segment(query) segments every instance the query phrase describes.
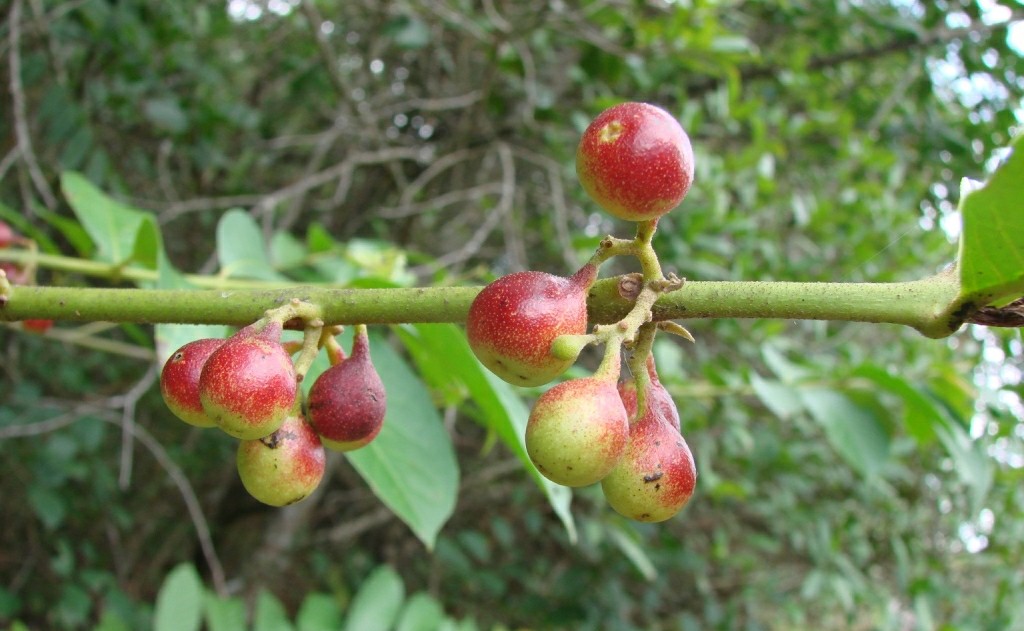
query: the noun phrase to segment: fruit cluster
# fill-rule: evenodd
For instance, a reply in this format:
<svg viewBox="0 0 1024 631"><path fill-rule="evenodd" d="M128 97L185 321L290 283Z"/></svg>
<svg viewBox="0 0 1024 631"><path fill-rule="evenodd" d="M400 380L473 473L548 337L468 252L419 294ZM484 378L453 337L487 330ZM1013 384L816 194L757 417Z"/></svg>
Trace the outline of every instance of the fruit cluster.
<svg viewBox="0 0 1024 631"><path fill-rule="evenodd" d="M160 381L161 394L170 410L181 420L198 427L215 427L240 440L236 457L237 468L244 488L259 501L279 507L305 499L319 484L326 468L325 447L340 451L350 451L367 445L382 429L386 408L385 388L371 360L366 326L356 326L352 350L348 359L335 337L337 330L324 330L322 321L312 319L306 323L305 340L299 347L300 355L294 363L288 345L280 340L285 325L295 314L296 301L239 330L228 339L204 338L187 343L171 355L163 366ZM299 382L321 346L326 348L331 365L314 380L304 404Z"/></svg>
<svg viewBox="0 0 1024 631"><path fill-rule="evenodd" d="M586 193L615 218L637 222L636 237L629 241L608 236L590 260L569 278L536 271L518 272L493 281L476 296L467 316L467 338L477 358L496 375L517 386L537 386L550 383L574 364L582 349L589 344L605 344L604 358L592 376L565 380L540 395L531 412L525 434L527 453L538 470L551 481L574 488L599 482L610 505L620 514L641 521L662 521L678 513L693 495L697 474L691 452L680 432L679 414L673 399L659 381L652 352L653 341L658 329L693 339L680 324L653 321L652 305L661 294L680 289L684 283L674 276L665 278L651 243L659 218L682 202L694 178L694 158L688 136L676 120L662 109L645 103L623 103L600 114L585 131L577 151L577 173ZM615 324L595 327L588 335L587 297L602 262L619 255L635 256L642 266L642 278L630 314ZM630 378L620 381L623 350L629 351Z"/></svg>
<svg viewBox="0 0 1024 631"><path fill-rule="evenodd" d="M6 281L13 285L33 285L35 280L35 271L34 266L23 266L7 261L0 261L0 278L6 277ZM23 246L33 251L36 246L34 241L19 234L6 222L0 221L0 249L5 249L13 245ZM24 330L36 333L44 334L52 328L54 320L46 319L27 319L22 321L21 325Z"/></svg>

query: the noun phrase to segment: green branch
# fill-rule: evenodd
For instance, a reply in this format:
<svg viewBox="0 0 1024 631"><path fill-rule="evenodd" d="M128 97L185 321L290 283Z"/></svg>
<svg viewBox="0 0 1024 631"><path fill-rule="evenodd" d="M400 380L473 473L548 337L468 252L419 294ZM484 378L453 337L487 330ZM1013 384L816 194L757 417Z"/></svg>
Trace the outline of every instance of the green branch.
<svg viewBox="0 0 1024 631"><path fill-rule="evenodd" d="M296 285L291 287L264 289L181 290L15 286L0 294L0 320L10 321L37 318L71 321L100 321L150 323L205 323L244 326L263 316L264 312L296 298L321 306L325 324L464 323L470 304L481 287L459 287L348 289ZM955 272L949 272L916 281L896 283L804 283L794 282L688 281L683 289L661 296L654 306L654 320L713 318L762 318L832 320L899 324L913 327L928 337L939 338L953 334L965 320L956 303L959 288ZM593 324L615 323L628 313L633 303L619 294L619 277L598 281L591 290L589 304Z"/></svg>

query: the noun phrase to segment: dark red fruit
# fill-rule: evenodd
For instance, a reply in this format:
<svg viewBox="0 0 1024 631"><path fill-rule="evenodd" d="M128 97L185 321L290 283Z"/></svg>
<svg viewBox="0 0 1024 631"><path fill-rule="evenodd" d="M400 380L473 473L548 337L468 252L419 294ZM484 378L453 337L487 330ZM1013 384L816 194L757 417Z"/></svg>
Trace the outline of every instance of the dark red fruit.
<svg viewBox="0 0 1024 631"><path fill-rule="evenodd" d="M584 132L577 150L576 165L578 177L585 190L601 207L614 216L628 221L640 221L658 218L679 205L689 189L694 177L694 158L689 138L676 119L659 107L645 103L627 102L607 109L596 118Z"/></svg>
<svg viewBox="0 0 1024 631"><path fill-rule="evenodd" d="M291 358L279 342L283 327L280 322L270 322L260 329L253 325L243 328L225 342L210 355L201 372L199 383L199 394L204 411L225 432L242 440L263 438L278 429L293 407L297 393L297 379Z"/></svg>
<svg viewBox="0 0 1024 631"><path fill-rule="evenodd" d="M199 382L202 369L210 355L224 343L224 339L204 338L187 343L170 356L163 366L160 378L160 388L166 405L178 418L189 424L200 427L211 427L217 424L203 409L199 395Z"/></svg>
<svg viewBox="0 0 1024 631"><path fill-rule="evenodd" d="M677 407L672 397L660 382L656 370L653 355L648 355L646 364L650 382L647 398L647 406L655 408L654 413L664 419L678 431L680 427L680 420ZM630 379L619 383L618 389L630 419L632 420L637 410L636 382Z"/></svg>
<svg viewBox="0 0 1024 631"><path fill-rule="evenodd" d="M509 383L521 386L538 386L554 380L574 363L575 358L565 359L557 357L551 353L552 342L560 335L584 335L587 325L587 294L597 275L597 268L589 263L569 278L536 271L519 272L497 279L482 290L471 304L467 319L467 337L474 354L491 371Z"/></svg>
<svg viewBox="0 0 1024 631"><path fill-rule="evenodd" d="M595 377L567 380L546 391L536 402L528 420L525 438L527 451L533 463L544 476L556 483L573 487L585 486L598 482L610 472L622 457L628 441L629 425L626 411L618 394L614 380Z"/></svg>
<svg viewBox="0 0 1024 631"><path fill-rule="evenodd" d="M44 334L50 330L53 326L54 322L52 319L27 319L21 322L24 330L35 333Z"/></svg>
<svg viewBox="0 0 1024 631"><path fill-rule="evenodd" d="M276 431L261 439L243 440L239 444L236 456L236 463L240 478L247 491L256 499L271 506L285 506L302 500L316 489L324 474L326 461L324 449L318 436L300 415L294 414L287 417Z"/></svg>
<svg viewBox="0 0 1024 631"><path fill-rule="evenodd" d="M386 410L386 395L384 386L371 360L367 332L361 329L354 338L351 356L330 367L319 376L310 389L308 399L308 415L310 423L321 438L325 446L338 451L350 451L364 446L373 440L382 428Z"/></svg>

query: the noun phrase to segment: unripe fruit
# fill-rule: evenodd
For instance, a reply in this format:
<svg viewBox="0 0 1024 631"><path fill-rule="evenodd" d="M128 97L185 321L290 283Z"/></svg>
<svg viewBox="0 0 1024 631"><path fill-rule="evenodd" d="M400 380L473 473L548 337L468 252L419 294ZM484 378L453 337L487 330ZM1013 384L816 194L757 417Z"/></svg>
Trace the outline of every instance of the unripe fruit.
<svg viewBox="0 0 1024 631"><path fill-rule="evenodd" d="M364 329L355 335L351 356L327 369L319 376L310 389L308 399L308 413L309 421L326 447L339 451L350 451L364 446L373 440L382 428L386 410L386 395L383 383L373 365L369 352L368 337Z"/></svg>
<svg viewBox="0 0 1024 631"><path fill-rule="evenodd" d="M680 427L680 421L678 409L671 395L660 382L656 370L653 355L648 355L647 362L647 369L650 380L646 405L654 409L654 413L664 419L678 431ZM630 379L619 382L618 389L630 419L632 420L636 413L637 407L636 381Z"/></svg>
<svg viewBox="0 0 1024 631"><path fill-rule="evenodd" d="M278 429L265 438L241 441L237 450L236 463L240 478L247 491L259 501L272 506L283 506L300 501L314 491L322 479L325 468L325 453L319 437L300 415L294 414L287 417Z"/></svg>
<svg viewBox="0 0 1024 631"><path fill-rule="evenodd" d="M556 483L573 487L585 486L598 482L610 472L624 453L628 438L629 426L626 412L613 380L596 376L565 381L545 392L536 402L528 420L525 439L528 453L533 463L544 476Z"/></svg>
<svg viewBox="0 0 1024 631"><path fill-rule="evenodd" d="M224 339L206 338L186 343L168 358L163 367L160 378L160 389L167 407L180 419L189 424L199 427L213 427L217 423L204 411L199 395L199 383L202 369L211 354L223 345Z"/></svg>
<svg viewBox="0 0 1024 631"><path fill-rule="evenodd" d="M297 381L291 358L281 345L279 339L283 328L281 322L270 322L257 331L254 324L243 328L212 353L202 369L199 382L199 394L204 411L224 432L241 439L257 439L270 435L279 427L294 405L297 393Z"/></svg>
<svg viewBox="0 0 1024 631"><path fill-rule="evenodd" d="M467 337L474 354L488 369L507 382L521 386L538 386L554 380L574 363L575 358L556 357L551 351L553 340L562 335L583 335L587 326L587 294L597 275L597 267L588 263L569 278L536 271L517 272L495 280L482 290L473 301L467 317Z"/></svg>
<svg viewBox="0 0 1024 631"><path fill-rule="evenodd" d="M607 109L596 118L584 132L577 150L576 163L578 177L584 189L602 208L615 217L630 221L643 221L657 218L679 205L689 189L694 176L694 158L689 138L676 119L659 107L645 103L627 102Z"/></svg>
<svg viewBox="0 0 1024 631"><path fill-rule="evenodd" d="M601 482L606 499L615 511L637 521L654 522L667 520L681 510L693 495L697 474L691 451L679 432L663 414L664 406L648 406L643 416L632 423L629 432L629 443L621 460Z"/></svg>

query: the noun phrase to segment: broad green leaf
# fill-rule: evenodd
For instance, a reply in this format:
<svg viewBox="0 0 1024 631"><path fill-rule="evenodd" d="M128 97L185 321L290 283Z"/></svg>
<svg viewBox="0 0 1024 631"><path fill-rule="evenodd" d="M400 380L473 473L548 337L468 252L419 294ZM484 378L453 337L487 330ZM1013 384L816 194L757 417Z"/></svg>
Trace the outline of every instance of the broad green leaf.
<svg viewBox="0 0 1024 631"><path fill-rule="evenodd" d="M801 390L800 394L806 408L811 415L823 428L834 449L855 469L867 478L878 475L887 463L890 451L890 440L882 424L867 408L858 405L842 393L825 388L810 388Z"/></svg>
<svg viewBox="0 0 1024 631"><path fill-rule="evenodd" d="M203 608L203 591L201 579L193 565L185 563L177 566L168 574L157 596L154 617L154 631L199 631Z"/></svg>
<svg viewBox="0 0 1024 631"><path fill-rule="evenodd" d="M344 627L345 631L386 631L392 628L403 602L405 590L401 577L390 566L380 566L372 572L362 584L353 599L349 608Z"/></svg>
<svg viewBox="0 0 1024 631"><path fill-rule="evenodd" d="M207 631L235 631L246 628L246 610L244 602L237 598L220 598L208 591L204 596L204 618Z"/></svg>
<svg viewBox="0 0 1024 631"><path fill-rule="evenodd" d="M387 396L387 411L383 428L378 436L366 447L346 454L354 467L367 482L381 501L406 523L428 548L433 548L437 534L454 510L458 489L458 468L450 438L425 386L416 375L382 338L371 336L371 351L374 363L385 385Z"/></svg>
<svg viewBox="0 0 1024 631"><path fill-rule="evenodd" d="M418 324L412 329L407 328L399 329L399 334L424 378L436 388L442 390L453 388L464 389L477 405L476 420L496 433L509 448L523 463L525 468L547 497L553 509L562 521L571 541L575 542L577 536L575 524L570 509L572 494L568 488L553 483L539 473L527 454L525 446L525 429L530 412L514 388L483 367L473 354L462 329L452 324Z"/></svg>
<svg viewBox="0 0 1024 631"><path fill-rule="evenodd" d="M222 275L232 278L247 278L272 281L286 281L287 279L274 270L264 243L262 231L249 214L239 209L233 209L226 212L219 220L216 232L216 247Z"/></svg>
<svg viewBox="0 0 1024 631"><path fill-rule="evenodd" d="M874 385L899 397L903 404L905 417L904 419L907 431L919 444L928 444L936 439L935 425L940 422L942 414L935 401L931 399L921 390L898 375L892 374L875 365L865 364L853 371L852 376L865 378L871 381Z"/></svg>
<svg viewBox="0 0 1024 631"><path fill-rule="evenodd" d="M270 253L272 264L275 269L286 269L300 265L304 262L308 254L306 246L299 240L292 235L286 232L278 231L272 235L270 247Z"/></svg>
<svg viewBox="0 0 1024 631"><path fill-rule="evenodd" d="M797 388L774 380L767 380L761 377L756 373L751 373L750 382L754 391L763 404L774 414L781 419L786 419L803 410L803 405Z"/></svg>
<svg viewBox="0 0 1024 631"><path fill-rule="evenodd" d="M282 603L273 595L266 591L261 591L257 597L256 605L253 620L253 631L291 631L293 627L290 622L286 611Z"/></svg>
<svg viewBox="0 0 1024 631"><path fill-rule="evenodd" d="M1001 166L981 188L962 195L960 200L963 228L960 244L959 265L961 289L960 302L976 306L982 306L1024 296L1024 134L1017 137L1012 146L1012 152Z"/></svg>
<svg viewBox="0 0 1024 631"><path fill-rule="evenodd" d="M296 619L296 624L298 631L319 631L339 629L342 624L342 613L335 598L327 594L314 592L307 595L299 609Z"/></svg>
<svg viewBox="0 0 1024 631"><path fill-rule="evenodd" d="M394 631L434 631L438 629L445 617L443 609L436 599L424 592L418 592L410 597L403 608Z"/></svg>
<svg viewBox="0 0 1024 631"><path fill-rule="evenodd" d="M65 171L61 178L62 191L82 225L97 247L97 259L120 266L135 261L151 270L156 268L162 245L159 228L153 216L125 205L106 195L80 174Z"/></svg>
<svg viewBox="0 0 1024 631"><path fill-rule="evenodd" d="M228 336L231 328L224 325L217 325L207 324L201 325L160 323L155 326L155 340L158 366L162 366L169 356L186 343L202 338L224 338ZM183 275L179 273L167 259L165 255L161 253L158 269L158 280L156 286L161 289L183 289L191 287Z"/></svg>
<svg viewBox="0 0 1024 631"><path fill-rule="evenodd" d="M942 422L936 426L936 434L950 455L955 470L960 480L969 487L972 512L980 510L994 480L995 466L993 459L985 452L983 445L973 440L964 428L954 420L941 416Z"/></svg>

